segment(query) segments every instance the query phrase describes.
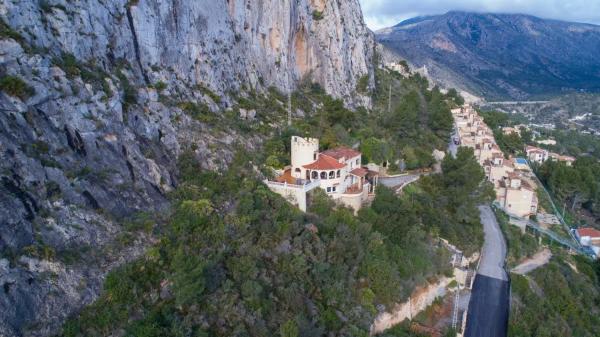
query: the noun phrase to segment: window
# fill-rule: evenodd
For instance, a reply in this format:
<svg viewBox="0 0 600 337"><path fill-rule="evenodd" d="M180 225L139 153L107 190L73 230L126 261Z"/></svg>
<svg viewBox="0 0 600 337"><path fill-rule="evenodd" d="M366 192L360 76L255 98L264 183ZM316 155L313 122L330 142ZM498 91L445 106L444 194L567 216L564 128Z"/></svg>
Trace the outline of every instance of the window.
<svg viewBox="0 0 600 337"><path fill-rule="evenodd" d="M331 193L331 187L327 187L327 193Z"/></svg>
<svg viewBox="0 0 600 337"><path fill-rule="evenodd" d="M332 189L333 192L336 192L336 188L335 185Z"/></svg>
<svg viewBox="0 0 600 337"><path fill-rule="evenodd" d="M341 172L342 171L338 170L336 175L338 179L339 178L341 177Z"/></svg>
<svg viewBox="0 0 600 337"><path fill-rule="evenodd" d="M329 179L334 179L335 177L335 173L334 171L330 171L329 174Z"/></svg>
<svg viewBox="0 0 600 337"><path fill-rule="evenodd" d="M316 151L313 155L313 160L317 160L317 154Z"/></svg>
<svg viewBox="0 0 600 337"><path fill-rule="evenodd" d="M312 171L312 179L318 179L319 177L319 175L317 171Z"/></svg>
<svg viewBox="0 0 600 337"><path fill-rule="evenodd" d="M327 179L327 173L325 172L321 172L320 174L320 178L323 179Z"/></svg>
<svg viewBox="0 0 600 337"><path fill-rule="evenodd" d="M301 171L301 169L300 168L296 168L295 171L295 172L300 173Z"/></svg>
<svg viewBox="0 0 600 337"><path fill-rule="evenodd" d="M356 164L358 167L360 159L356 159Z"/></svg>

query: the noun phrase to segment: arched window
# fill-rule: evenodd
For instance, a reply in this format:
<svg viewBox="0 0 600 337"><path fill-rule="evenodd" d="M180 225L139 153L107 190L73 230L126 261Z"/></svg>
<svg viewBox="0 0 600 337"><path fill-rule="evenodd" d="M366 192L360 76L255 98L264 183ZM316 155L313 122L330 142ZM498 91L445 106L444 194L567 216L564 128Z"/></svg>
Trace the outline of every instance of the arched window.
<svg viewBox="0 0 600 337"><path fill-rule="evenodd" d="M301 169L300 168L296 168L295 171L295 172L300 173L301 171Z"/></svg>
<svg viewBox="0 0 600 337"><path fill-rule="evenodd" d="M319 175L317 171L312 171L312 179L316 179L315 180L319 178Z"/></svg>
<svg viewBox="0 0 600 337"><path fill-rule="evenodd" d="M335 171L330 171L329 174L329 179L334 179L335 177Z"/></svg>
<svg viewBox="0 0 600 337"><path fill-rule="evenodd" d="M342 177L341 176L341 172L342 171L338 170L336 176L338 178Z"/></svg>
<svg viewBox="0 0 600 337"><path fill-rule="evenodd" d="M323 171L323 172L320 173L320 178L323 179L327 179L327 173Z"/></svg>

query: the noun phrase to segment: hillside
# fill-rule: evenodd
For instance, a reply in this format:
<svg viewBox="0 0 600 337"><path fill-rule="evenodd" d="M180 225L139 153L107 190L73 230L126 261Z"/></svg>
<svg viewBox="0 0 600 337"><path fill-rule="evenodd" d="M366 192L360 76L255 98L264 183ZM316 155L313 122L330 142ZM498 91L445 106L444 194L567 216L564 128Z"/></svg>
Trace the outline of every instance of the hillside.
<svg viewBox="0 0 600 337"><path fill-rule="evenodd" d="M521 100L573 91L584 91L595 92L600 90L600 60L597 56L600 51L600 27L594 25L547 20L525 15L450 12L443 15L413 18L376 33L377 40L418 67L426 66L430 75L447 85L464 89L492 100L504 99Z"/></svg>
<svg viewBox="0 0 600 337"><path fill-rule="evenodd" d="M176 162L182 153L191 151L199 164L197 170L224 171L240 148L255 154L273 127L286 119L284 91L295 90L303 79L313 83L350 106L369 105L369 97L355 92L359 78L368 87L373 84L372 54L373 37L364 24L358 2L293 1L184 1L157 3L153 1L46 1L29 0L0 2L0 257L0 336L46 336L57 332L66 318L100 296L107 272L142 255L156 239L153 228L167 217L172 206L168 195L181 183ZM240 111L258 111L254 122L240 119ZM330 34L339 34L339 39L329 39Z"/></svg>

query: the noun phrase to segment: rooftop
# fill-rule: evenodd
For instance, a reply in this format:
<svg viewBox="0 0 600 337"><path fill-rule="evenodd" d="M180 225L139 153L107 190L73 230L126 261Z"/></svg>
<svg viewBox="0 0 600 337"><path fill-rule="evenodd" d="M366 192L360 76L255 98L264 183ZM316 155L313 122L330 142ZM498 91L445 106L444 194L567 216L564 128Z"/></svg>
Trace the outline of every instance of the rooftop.
<svg viewBox="0 0 600 337"><path fill-rule="evenodd" d="M355 168L349 173L351 174L360 177L365 177L369 172L369 170L364 168Z"/></svg>
<svg viewBox="0 0 600 337"><path fill-rule="evenodd" d="M588 236L592 238L600 238L600 231L594 228L580 228L576 230L578 231L577 232L580 237Z"/></svg>
<svg viewBox="0 0 600 337"><path fill-rule="evenodd" d="M276 181L280 183L284 183L298 185L300 184L300 179L298 179L294 178L291 174L291 167L290 169L286 169L282 175L276 178Z"/></svg>
<svg viewBox="0 0 600 337"><path fill-rule="evenodd" d="M346 165L341 163L336 159L324 153L321 153L316 161L310 164L302 166L306 169L313 170L334 170L343 168Z"/></svg>
<svg viewBox="0 0 600 337"><path fill-rule="evenodd" d="M338 147L338 148L327 150L321 153L323 154L339 160L343 158L348 159L356 157L361 155L361 153L353 149L346 147Z"/></svg>

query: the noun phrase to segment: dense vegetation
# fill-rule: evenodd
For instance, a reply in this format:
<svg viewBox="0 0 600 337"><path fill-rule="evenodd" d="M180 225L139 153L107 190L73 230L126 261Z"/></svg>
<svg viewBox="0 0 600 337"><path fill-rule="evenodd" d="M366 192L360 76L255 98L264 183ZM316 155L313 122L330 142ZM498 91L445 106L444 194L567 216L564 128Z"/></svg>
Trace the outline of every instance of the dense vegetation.
<svg viewBox="0 0 600 337"><path fill-rule="evenodd" d="M511 275L512 287L511 313L509 323L509 336L516 337L544 336L587 337L597 336L600 329L600 263L590 261L583 257L570 257L560 254L554 257L549 264L532 272L529 276Z"/></svg>
<svg viewBox="0 0 600 337"><path fill-rule="evenodd" d="M35 92L33 88L28 86L21 78L14 76L0 76L0 91L3 91L12 96L18 97L22 99L26 99L33 95Z"/></svg>
<svg viewBox="0 0 600 337"><path fill-rule="evenodd" d="M509 223L507 214L495 208L495 214L501 228L506 241L508 250L506 260L507 266L509 269L514 267L521 263L523 259L530 257L537 253L539 248L538 242L538 238L532 234L528 233L522 233L520 228Z"/></svg>
<svg viewBox="0 0 600 337"><path fill-rule="evenodd" d="M300 110L308 116L295 119L291 129L286 129L268 144L269 163L280 167L288 164L289 136L294 134L319 138L321 145L324 149L341 145L352 146L358 144L366 162L385 163L389 162L391 170L425 168L434 164L433 149L445 149L452 129L452 119L450 108L461 102L455 91L444 94L437 88L430 89L427 80L416 74L409 77L403 77L396 72L378 69L375 87L372 92L375 107L370 111L360 108L354 111L345 108L342 101L328 97L318 85L308 82L301 86L299 90L292 95L292 106L294 110Z"/></svg>
<svg viewBox="0 0 600 337"><path fill-rule="evenodd" d="M571 168L563 163L550 161L546 162L536 169L536 173L558 202L564 206L564 208L576 213L582 212L586 212L591 215L596 219L600 219L600 164L595 158L589 157L580 157L575 162Z"/></svg>
<svg viewBox="0 0 600 337"><path fill-rule="evenodd" d="M483 118L485 123L493 130L495 141L504 153L516 156L520 156L524 155L524 150L525 146L532 143L532 132L522 128L520 130L520 135L515 133L505 135L502 131L502 127L517 125L524 120L496 111L479 111Z"/></svg>
<svg viewBox="0 0 600 337"><path fill-rule="evenodd" d="M568 130L560 129L558 130L539 130L542 136L552 138L557 141L557 145L540 145L543 147L551 151L558 153L567 154L573 156L591 156L597 159L600 159L600 137L579 132L575 130Z"/></svg>
<svg viewBox="0 0 600 337"><path fill-rule="evenodd" d="M137 336L272 336L275 331L282 336L318 336L330 331L340 335L365 336L379 304L388 306L407 297L415 285L442 273L449 273L449 253L432 238L439 232L453 236L466 236L465 240L480 240L474 207L483 173L473 171L477 163L469 150L459 152L459 158L444 160L445 174L425 178L421 185L422 190L400 199L389 189L381 188L371 208L363 209L356 218L348 208L336 208L324 194L314 194L309 214L303 214L263 186L255 176L247 158L240 155L227 173L199 172L193 155L183 155L179 164L183 182L172 195L174 210L167 225L159 228L160 243L150 249L144 257L109 274L102 298L65 325L64 336L99 336L118 330ZM450 198L453 191L466 193L465 199ZM481 174L480 181L472 178Z"/></svg>
<svg viewBox="0 0 600 337"><path fill-rule="evenodd" d="M433 145L445 146L451 124L447 124L453 96L426 89L426 83L419 79L420 89L399 100L390 113L347 110L340 101L330 98L316 85L307 85L292 97L294 109L302 109L308 116L294 119L292 127L281 127L250 160L241 150L226 172L201 172L192 150L179 158L179 187L171 194L173 211L161 225L148 226L148 216L144 216L142 229L149 230L160 240L141 258L108 274L102 297L64 325L64 336L99 336L117 332L137 336L318 336L326 334L349 336L367 336L369 327L377 312L407 298L415 286L450 273L449 253L437 239L440 235L469 253L479 249L483 237L475 205L489 197L489 186L483 184L484 176L470 149L461 149L456 160L448 156L442 164L444 173L424 177L401 197L381 186L371 207L363 208L356 217L351 210L336 206L322 193L315 191L306 214L299 211L260 182L260 174L252 165L284 164L289 156L289 135L300 134L319 137L324 147L360 141L368 159L380 161L404 157L405 153L392 151L401 143L419 148L429 164ZM254 93L239 100L239 108L256 109L258 118L275 121L285 113L281 108L284 98L274 90L265 96ZM259 122L226 124L252 135L267 131ZM400 327L385 334L390 337L415 335L409 330ZM427 145L426 139L408 140L409 135L417 135L419 129L435 142ZM190 113L204 116L210 112L185 104ZM410 78L404 85L414 86L418 78ZM393 75L399 83L405 80ZM413 108L418 109L415 121Z"/></svg>

